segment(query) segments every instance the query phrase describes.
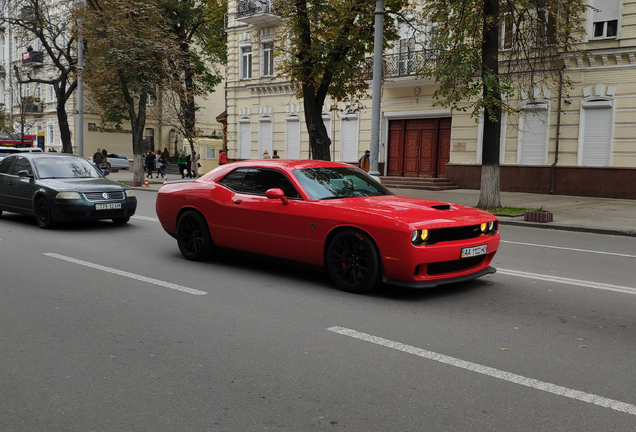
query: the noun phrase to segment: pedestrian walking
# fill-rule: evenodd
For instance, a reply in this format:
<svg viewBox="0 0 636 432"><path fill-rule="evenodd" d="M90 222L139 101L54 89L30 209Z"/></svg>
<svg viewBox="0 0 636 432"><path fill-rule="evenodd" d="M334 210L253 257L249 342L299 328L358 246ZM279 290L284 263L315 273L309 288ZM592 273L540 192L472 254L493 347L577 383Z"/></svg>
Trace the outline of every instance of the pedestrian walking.
<svg viewBox="0 0 636 432"><path fill-rule="evenodd" d="M181 174L182 178L185 178L186 173L185 175L187 160L187 158L185 153L184 150L180 150L177 161L180 174Z"/></svg>
<svg viewBox="0 0 636 432"><path fill-rule="evenodd" d="M273 159L280 159L280 157L277 152L277 150L273 150L272 160Z"/></svg>
<svg viewBox="0 0 636 432"><path fill-rule="evenodd" d="M228 160L226 151L223 149L222 149L219 154L219 163L218 161L219 166L228 163Z"/></svg>
<svg viewBox="0 0 636 432"><path fill-rule="evenodd" d="M271 159L271 157L270 157L267 149L265 149L263 153L263 157L261 158L266 159Z"/></svg>
<svg viewBox="0 0 636 432"><path fill-rule="evenodd" d="M191 159L191 169L192 177L195 178L198 176L198 169L200 166L199 161L198 163L200 156L195 152L197 151L193 151Z"/></svg>
<svg viewBox="0 0 636 432"><path fill-rule="evenodd" d="M152 171L154 170L155 166L155 156L153 152L149 152L147 156L146 157L146 165L148 173L148 177L152 179Z"/></svg>
<svg viewBox="0 0 636 432"><path fill-rule="evenodd" d="M186 176L187 178L191 178L192 177L191 164L191 156L192 155L188 154L186 156Z"/></svg>
<svg viewBox="0 0 636 432"><path fill-rule="evenodd" d="M165 157L163 152L159 151L158 151L156 163L157 173L161 175L161 178L164 178L165 174L165 170L167 163L167 161Z"/></svg>
<svg viewBox="0 0 636 432"><path fill-rule="evenodd" d="M359 167L363 170L368 173L370 169L370 151L366 150L364 155L360 158L359 163Z"/></svg>
<svg viewBox="0 0 636 432"><path fill-rule="evenodd" d="M93 158L93 162L96 167L100 170L101 170L101 166L103 157L100 149L99 147L95 153L94 152Z"/></svg>

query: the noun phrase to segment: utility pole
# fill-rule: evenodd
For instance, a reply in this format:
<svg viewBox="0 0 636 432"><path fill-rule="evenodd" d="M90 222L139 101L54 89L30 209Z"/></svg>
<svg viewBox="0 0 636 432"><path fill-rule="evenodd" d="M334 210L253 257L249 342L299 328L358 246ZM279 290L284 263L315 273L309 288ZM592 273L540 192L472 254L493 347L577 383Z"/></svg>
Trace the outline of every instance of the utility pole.
<svg viewBox="0 0 636 432"><path fill-rule="evenodd" d="M383 32L384 12L383 0L376 0L374 39L373 74L372 87L372 117L371 134L370 157L370 174L379 176L378 166L379 146L380 122L381 97L382 93L382 80L383 70L382 65L383 43Z"/></svg>
<svg viewBox="0 0 636 432"><path fill-rule="evenodd" d="M82 19L79 17L78 28L77 53L78 51L77 70L78 74L77 79L77 94L78 100L77 104L78 118L78 130L77 134L78 140L78 153L80 157L84 157L83 150L83 128L84 124L83 107L83 49L82 26ZM84 7L84 0L79 0L80 7Z"/></svg>

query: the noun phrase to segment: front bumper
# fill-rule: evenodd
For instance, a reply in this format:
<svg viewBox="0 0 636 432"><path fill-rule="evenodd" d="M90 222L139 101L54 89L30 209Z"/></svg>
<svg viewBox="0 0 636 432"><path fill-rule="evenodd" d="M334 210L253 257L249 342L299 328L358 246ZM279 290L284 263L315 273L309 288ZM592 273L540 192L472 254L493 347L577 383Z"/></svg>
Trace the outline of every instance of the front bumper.
<svg viewBox="0 0 636 432"><path fill-rule="evenodd" d="M497 270L489 266L498 249L500 240L499 233L467 240L443 242L428 246L415 246L409 245L398 254L382 253L382 276L385 283L395 285L413 288L430 288L441 285L465 281L493 273ZM460 257L462 248L478 247L477 246L487 245L487 253L475 257L465 258Z"/></svg>
<svg viewBox="0 0 636 432"><path fill-rule="evenodd" d="M75 200L63 200L55 199L50 205L52 216L55 221L70 221L89 220L112 219L117 219L129 217L134 215L137 207L137 200L133 197L129 197L121 200L97 201L90 201L85 199ZM96 204L106 204L121 203L121 209L96 210Z"/></svg>

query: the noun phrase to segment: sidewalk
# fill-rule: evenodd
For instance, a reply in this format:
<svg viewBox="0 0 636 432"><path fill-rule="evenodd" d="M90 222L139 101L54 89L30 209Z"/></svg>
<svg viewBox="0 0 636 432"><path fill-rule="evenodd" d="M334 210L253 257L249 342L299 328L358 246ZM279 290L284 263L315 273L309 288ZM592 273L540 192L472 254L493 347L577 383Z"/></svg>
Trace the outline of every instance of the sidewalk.
<svg viewBox="0 0 636 432"><path fill-rule="evenodd" d="M559 195L549 195L505 192L501 192L501 206L514 207L537 208L543 206L545 210L552 212L554 216L554 221L549 223L525 222L522 217L499 217L500 223L504 225L513 225L572 231L576 231L636 237L636 200L627 200ZM476 207L479 200L480 191L464 189L445 191L423 191L407 189L392 189L395 193ZM116 173L111 173L108 178L115 181L126 180L131 181L133 176L128 170L121 170ZM162 184L149 184L150 188L136 186L135 190L158 191ZM152 178L149 182L162 182L162 179Z"/></svg>

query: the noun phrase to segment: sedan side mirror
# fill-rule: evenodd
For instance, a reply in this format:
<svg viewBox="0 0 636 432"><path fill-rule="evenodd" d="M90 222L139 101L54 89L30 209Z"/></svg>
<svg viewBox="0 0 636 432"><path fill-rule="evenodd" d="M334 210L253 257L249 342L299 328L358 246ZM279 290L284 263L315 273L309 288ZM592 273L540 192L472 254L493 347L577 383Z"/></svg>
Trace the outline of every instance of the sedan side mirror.
<svg viewBox="0 0 636 432"><path fill-rule="evenodd" d="M34 176L27 170L22 170L17 173L18 177L23 178L33 178Z"/></svg>
<svg viewBox="0 0 636 432"><path fill-rule="evenodd" d="M270 199L280 199L283 203L284 205L288 205L290 201L286 198L283 190L279 188L274 188L266 191L266 197Z"/></svg>

